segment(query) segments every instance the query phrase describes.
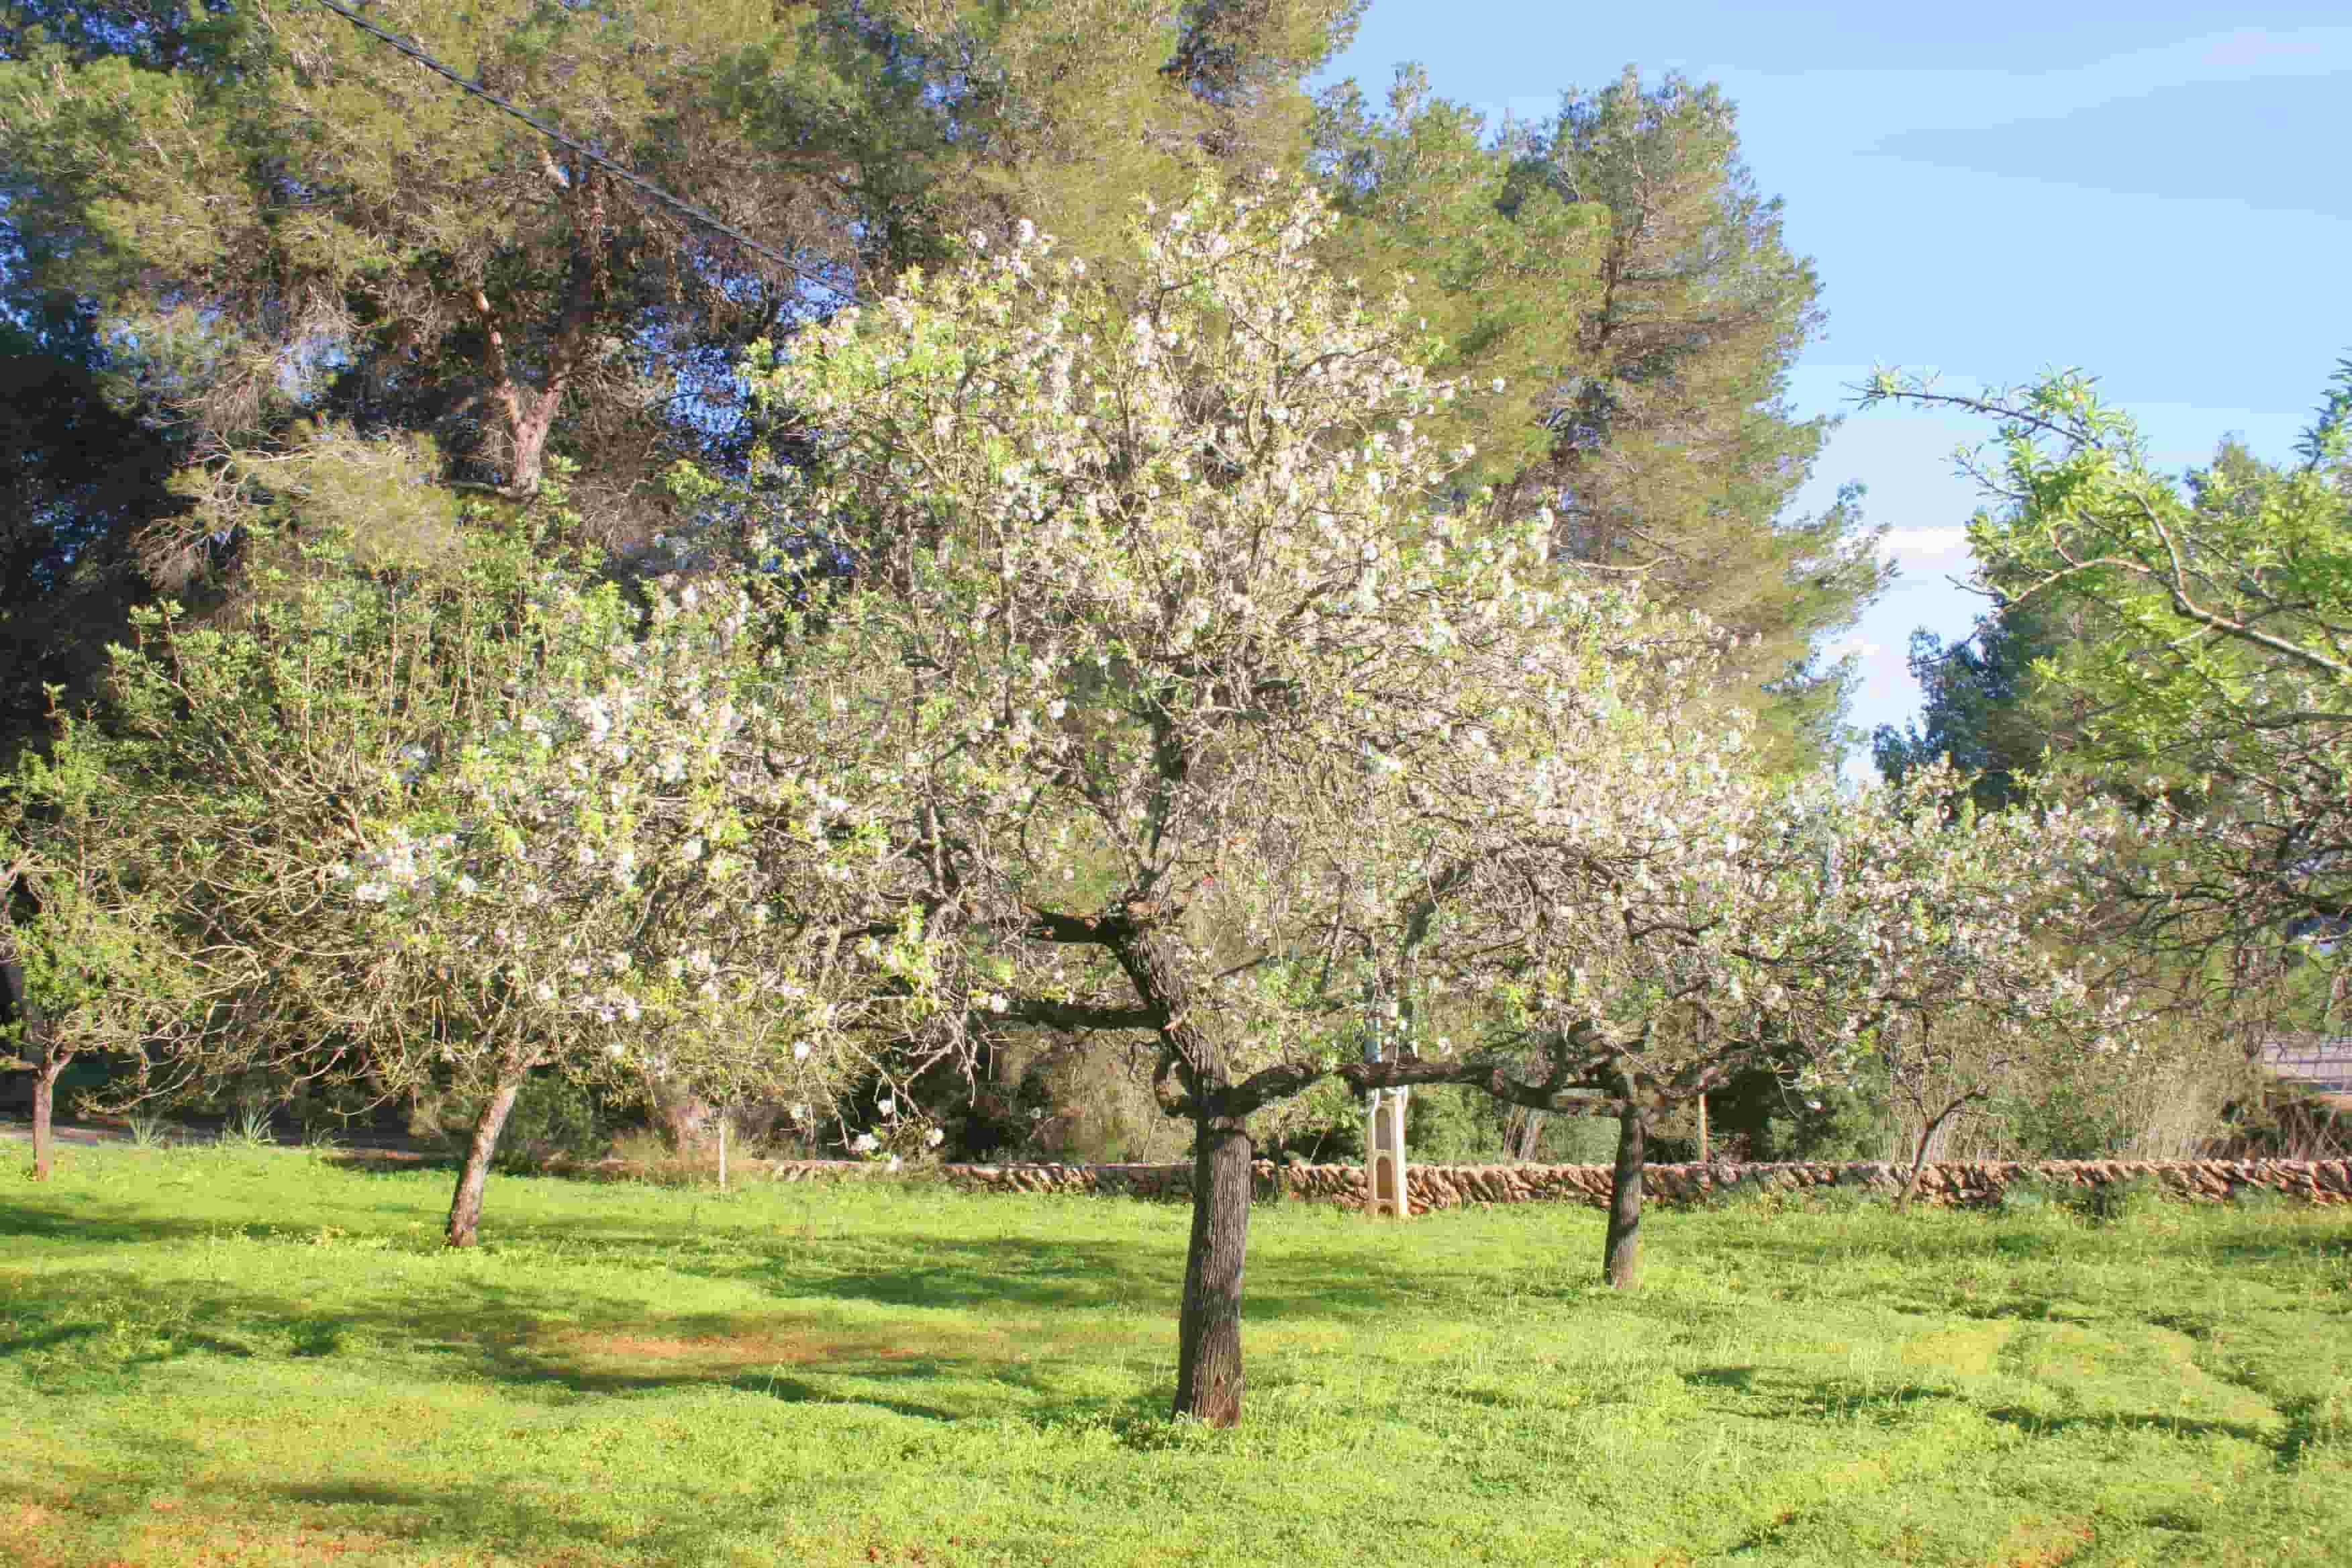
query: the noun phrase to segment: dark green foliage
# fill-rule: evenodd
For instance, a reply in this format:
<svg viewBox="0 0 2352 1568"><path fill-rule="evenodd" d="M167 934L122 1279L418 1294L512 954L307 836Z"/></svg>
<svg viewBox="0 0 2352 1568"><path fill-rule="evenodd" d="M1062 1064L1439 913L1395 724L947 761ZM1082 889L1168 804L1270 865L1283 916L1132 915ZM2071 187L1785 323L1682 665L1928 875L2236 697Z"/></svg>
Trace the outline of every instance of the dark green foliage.
<svg viewBox="0 0 2352 1568"><path fill-rule="evenodd" d="M105 357L85 333L50 334L46 348L21 331L21 353L0 330L0 768L5 768L16 745L42 728L51 705L46 687L62 687L68 703L90 694L110 642L128 639L128 608L149 594L151 582L135 548L141 530L181 506L165 487L178 453L172 439L110 405L97 378Z"/></svg>
<svg viewBox="0 0 2352 1568"><path fill-rule="evenodd" d="M2084 1218L2102 1225L2122 1223L2147 1216L2167 1202L2168 1192L2160 1181L2143 1173L2120 1181L2096 1183L2074 1189L2073 1206Z"/></svg>
<svg viewBox="0 0 2352 1568"><path fill-rule="evenodd" d="M1482 1091L1459 1086L1438 1086L1415 1091L1409 1105L1407 1134L1410 1159L1429 1163L1484 1163L1501 1159L1501 1105Z"/></svg>
<svg viewBox="0 0 2352 1568"><path fill-rule="evenodd" d="M2009 605L1979 618L1969 637L1947 646L1936 633L1923 628L1913 632L1907 664L1925 694L1920 715L1900 729L1882 724L1872 734L1872 748L1877 770L1890 783L1898 784L1913 773L1947 757L1960 772L1976 776L1970 793L1980 809L2001 809L2017 800L2022 777L2042 771L2048 750L2064 724L2060 694L2036 675L2034 665L2053 654L2066 632L2042 606Z"/></svg>
<svg viewBox="0 0 2352 1568"><path fill-rule="evenodd" d="M1337 1079L1320 1081L1284 1107L1280 1123L1259 1137L1257 1157L1300 1164L1360 1163L1365 1157L1363 1101ZM1408 1111L1406 1137L1410 1159L1430 1160L1423 1146L1423 1095L1415 1094Z"/></svg>
<svg viewBox="0 0 2352 1568"><path fill-rule="evenodd" d="M519 1094L501 1137L496 1161L499 1169L509 1173L527 1173L542 1170L554 1162L584 1163L600 1159L609 1151L613 1129L590 1089L560 1074L541 1073L530 1079Z"/></svg>
<svg viewBox="0 0 2352 1568"><path fill-rule="evenodd" d="M2004 1216L2032 1215L2042 1217L2067 1210L2070 1187L2034 1173L2018 1173L2005 1184L1993 1205L1996 1212Z"/></svg>
<svg viewBox="0 0 2352 1568"><path fill-rule="evenodd" d="M1612 1162L1618 1136L1617 1123L1610 1118L1592 1116L1555 1116L1549 1120L1543 1131L1538 1157L1548 1163L1605 1165Z"/></svg>
<svg viewBox="0 0 2352 1568"><path fill-rule="evenodd" d="M1707 1097L1714 1144L1750 1162L1843 1161L1876 1157L1885 1152L1888 1124L1882 1094L1864 1083L1800 1091L1769 1068L1751 1068L1735 1076L1726 1087Z"/></svg>
<svg viewBox="0 0 2352 1568"><path fill-rule="evenodd" d="M2133 1131L2118 1107L2096 1095L2094 1086L2063 1080L2035 1085L2033 1092L2009 1097L1995 1107L2008 1157L2021 1160L2085 1160L2115 1157L2127 1146Z"/></svg>
<svg viewBox="0 0 2352 1568"><path fill-rule="evenodd" d="M1834 1184L1811 1186L1802 1190L1801 1201L1804 1207L1816 1213L1849 1215L1889 1207L1892 1194L1887 1189L1857 1182L1841 1182Z"/></svg>
<svg viewBox="0 0 2352 1568"><path fill-rule="evenodd" d="M1799 769L1822 760L1809 746L1842 734L1836 710L1847 686L1844 671L1815 668L1810 652L1817 636L1847 626L1891 579L1851 489L1818 518L1784 515L1817 458L1831 422L1798 418L1785 400L1788 372L1823 323L1812 265L1785 245L1780 200L1763 195L1741 153L1734 107L1718 88L1670 73L1652 86L1630 69L1604 89L1567 97L1557 118L1531 140L1520 173L1528 187L1607 209L1597 292L1580 314L1575 356L1555 382L1544 417L1548 449L1510 481L1512 493L1548 503L1559 513L1559 548L1569 556L1636 573L1653 600L1673 610L1698 610L1744 639L1734 663L1747 700L1763 705L1760 747L1769 766Z"/></svg>

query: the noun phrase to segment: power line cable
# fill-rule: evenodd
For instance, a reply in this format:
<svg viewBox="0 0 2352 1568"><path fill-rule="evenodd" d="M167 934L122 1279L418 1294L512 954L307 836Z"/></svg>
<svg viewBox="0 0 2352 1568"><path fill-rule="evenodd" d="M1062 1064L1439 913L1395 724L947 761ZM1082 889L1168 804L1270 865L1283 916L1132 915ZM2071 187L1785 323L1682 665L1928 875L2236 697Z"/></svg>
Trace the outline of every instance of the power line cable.
<svg viewBox="0 0 2352 1568"><path fill-rule="evenodd" d="M731 240L753 253L809 280L837 290L840 286L811 267L759 242L705 210L666 191L486 88L461 76L415 44L380 27L335 0L317 0L318 4L458 87L597 166L681 216Z"/></svg>

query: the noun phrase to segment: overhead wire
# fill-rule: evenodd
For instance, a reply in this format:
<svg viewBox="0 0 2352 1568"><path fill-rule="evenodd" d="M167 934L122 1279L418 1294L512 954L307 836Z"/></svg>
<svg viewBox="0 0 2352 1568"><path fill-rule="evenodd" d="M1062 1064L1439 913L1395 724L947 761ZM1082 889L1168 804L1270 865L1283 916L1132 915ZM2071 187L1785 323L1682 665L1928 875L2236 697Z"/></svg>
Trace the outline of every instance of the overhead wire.
<svg viewBox="0 0 2352 1568"><path fill-rule="evenodd" d="M841 285L818 269L760 242L701 207L671 194L474 80L467 79L411 41L382 28L336 0L316 0L317 4L445 79L684 217L730 240L751 252L812 282L842 293Z"/></svg>

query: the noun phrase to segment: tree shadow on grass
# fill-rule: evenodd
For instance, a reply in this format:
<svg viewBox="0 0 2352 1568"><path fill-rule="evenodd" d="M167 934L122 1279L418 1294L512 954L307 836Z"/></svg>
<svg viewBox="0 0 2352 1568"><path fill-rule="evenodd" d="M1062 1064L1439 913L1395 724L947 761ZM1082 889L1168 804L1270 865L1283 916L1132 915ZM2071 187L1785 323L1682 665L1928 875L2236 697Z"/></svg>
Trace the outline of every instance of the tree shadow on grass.
<svg viewBox="0 0 2352 1568"><path fill-rule="evenodd" d="M24 1280L7 1298L11 1332L0 1339L0 1369L13 1369L34 1392L58 1398L133 1394L151 1372L205 1355L282 1363L353 1358L402 1379L487 1379L531 1399L556 1403L679 1388L729 1388L808 1403L867 1404L924 1419L1026 1413L1043 1419L1087 1413L1101 1404L1094 1394L1064 1394L1060 1362L1038 1355L1017 1333L968 1315L910 1311L882 1321L817 1302L738 1312L662 1312L643 1302L551 1287L455 1279L356 1301L319 1304L291 1295L220 1286L142 1292L113 1275L58 1273ZM1140 1376L1157 1376L1165 1369L1130 1355ZM1085 1363L1097 1376L1103 1354L1089 1351Z"/></svg>
<svg viewBox="0 0 2352 1568"><path fill-rule="evenodd" d="M2289 1401L2280 1406L2277 1428L2242 1420L2221 1420L2195 1415L2135 1415L2130 1413L2084 1413L2080 1415L2053 1415L2020 1405L1992 1405L1984 1415L2032 1436L2063 1436L2071 1432L2160 1432L2168 1436L2228 1436L2268 1449L2279 1469L2295 1469L2303 1460L2303 1454L2319 1436L2315 1420L2317 1401ZM2287 1404L2305 1406L2292 1412Z"/></svg>
<svg viewBox="0 0 2352 1568"><path fill-rule="evenodd" d="M898 1397L845 1396L838 1390L804 1378L772 1372L745 1373L725 1380L722 1386L786 1403L868 1406L911 1418L947 1422L961 1420L971 1413L938 1405ZM859 1374L860 1383L902 1379L910 1382L933 1382L960 1369L936 1360L927 1360L878 1374L869 1370Z"/></svg>
<svg viewBox="0 0 2352 1568"><path fill-rule="evenodd" d="M741 1262L677 1255L675 1238L647 1233L639 1246L625 1235L602 1237L600 1251L616 1245L679 1275L756 1285L783 1298L833 1300L929 1309L1060 1311L1139 1310L1173 1314L1181 1285L1185 1258L1181 1240L1166 1246L1016 1237L974 1238L944 1234L898 1233L879 1247L866 1245L861 1261L845 1265L790 1244L761 1248ZM1390 1267L1349 1259L1344 1275L1316 1274L1311 1258L1289 1259L1262 1252L1252 1259L1253 1278L1243 1304L1247 1320L1261 1322L1325 1319L1361 1321L1392 1317L1402 1305L1427 1292L1431 1276L1406 1262Z"/></svg>
<svg viewBox="0 0 2352 1568"><path fill-rule="evenodd" d="M77 1195L68 1210L44 1204L0 1200L0 1237L34 1239L51 1242L113 1245L200 1238L240 1230L267 1234L268 1226L238 1226L215 1220L157 1216L144 1205L108 1204Z"/></svg>
<svg viewBox="0 0 2352 1568"><path fill-rule="evenodd" d="M361 1479L283 1482L250 1476L222 1476L192 1444L149 1445L155 1476L205 1476L202 1480L143 1483L115 1471L61 1463L46 1479L73 1514L136 1531L168 1519L176 1549L203 1554L216 1549L224 1562L260 1526L281 1546L311 1544L324 1561L352 1549L351 1533L470 1561L488 1552L521 1561L606 1561L622 1554L651 1563L704 1560L729 1524L751 1525L754 1521L714 1518L706 1507L659 1518L639 1517L626 1534L567 1510L553 1490L537 1495L505 1482L456 1479L425 1488ZM252 1518L256 1505L300 1511L289 1542L283 1514L264 1523Z"/></svg>
<svg viewBox="0 0 2352 1568"><path fill-rule="evenodd" d="M1917 1406L1962 1400L1957 1390L1915 1383L1884 1384L1852 1378L1811 1377L1745 1364L1697 1368L1681 1374L1685 1383L1695 1387L1724 1390L1744 1397L1727 1408L1740 1415L1770 1420L1799 1419L1848 1421L1868 1417L1883 1426L1894 1425Z"/></svg>

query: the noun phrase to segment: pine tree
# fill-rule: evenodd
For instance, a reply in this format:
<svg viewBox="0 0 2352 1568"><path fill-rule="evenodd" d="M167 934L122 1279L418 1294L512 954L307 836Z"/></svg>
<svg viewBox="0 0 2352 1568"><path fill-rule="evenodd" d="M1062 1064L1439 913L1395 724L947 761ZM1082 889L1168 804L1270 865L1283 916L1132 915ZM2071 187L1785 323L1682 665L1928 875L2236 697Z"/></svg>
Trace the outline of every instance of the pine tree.
<svg viewBox="0 0 2352 1568"><path fill-rule="evenodd" d="M1575 355L1549 388L1540 416L1548 446L1510 484L1523 502L1549 504L1559 517L1559 547L1576 559L1638 577L1651 599L1669 610L1697 610L1744 640L1733 671L1743 694L1764 706L1781 767L1805 762L1799 738L1832 729L1844 678L1809 662L1817 637L1847 626L1890 577L1859 517L1856 490L1819 517L1791 520L1783 515L1817 459L1831 422L1796 417L1785 400L1789 370L1822 323L1813 268L1784 244L1780 200L1762 196L1740 153L1733 106L1717 89L1672 74L1649 88L1631 69L1603 90L1568 96L1551 126L1530 138L1519 186L1605 210L1596 286L1578 319Z"/></svg>

